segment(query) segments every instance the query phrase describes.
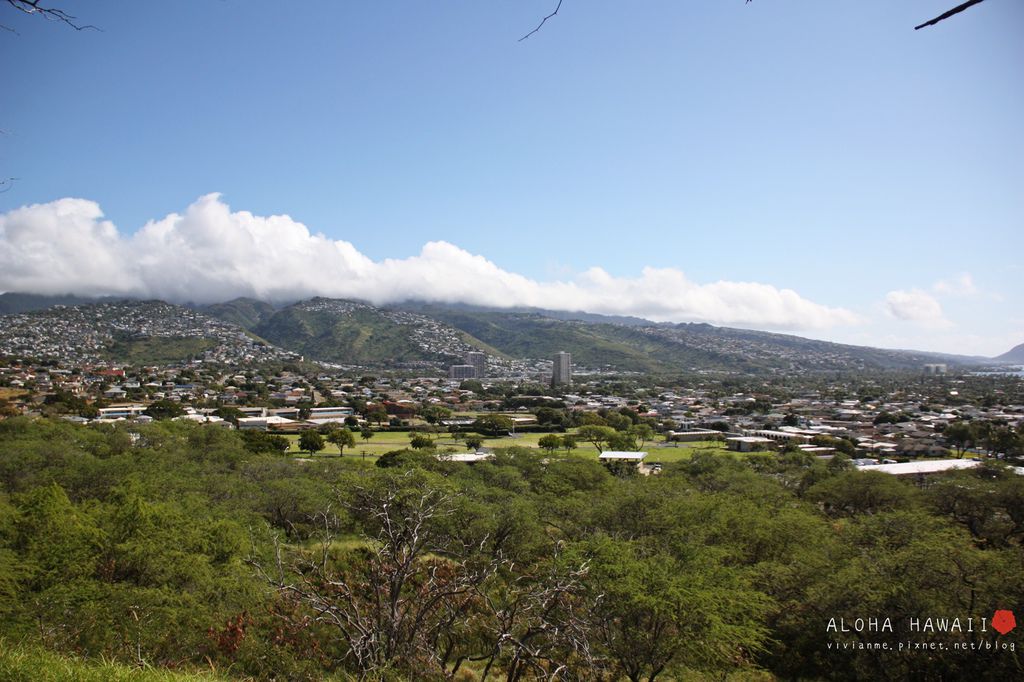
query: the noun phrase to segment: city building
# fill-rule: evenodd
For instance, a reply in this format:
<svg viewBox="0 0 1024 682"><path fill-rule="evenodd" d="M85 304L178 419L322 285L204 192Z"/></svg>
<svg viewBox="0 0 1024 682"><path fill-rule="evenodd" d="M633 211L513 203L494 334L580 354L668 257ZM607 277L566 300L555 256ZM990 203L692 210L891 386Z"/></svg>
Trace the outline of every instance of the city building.
<svg viewBox="0 0 1024 682"><path fill-rule="evenodd" d="M475 370L475 378L484 378L486 375L486 353L475 351L471 351L466 353L465 361L467 365L472 365Z"/></svg>
<svg viewBox="0 0 1024 682"><path fill-rule="evenodd" d="M552 385L569 385L572 383L571 376L571 371L572 365L570 353L562 351L557 353L553 361L552 381Z"/></svg>
<svg viewBox="0 0 1024 682"><path fill-rule="evenodd" d="M461 365L451 365L449 369L449 379L468 379L475 378L476 374L476 368L470 364L463 364Z"/></svg>
<svg viewBox="0 0 1024 682"><path fill-rule="evenodd" d="M739 437L732 437L726 438L727 448L730 450L740 452L751 452L767 450L774 441L770 438L759 436L741 436Z"/></svg>

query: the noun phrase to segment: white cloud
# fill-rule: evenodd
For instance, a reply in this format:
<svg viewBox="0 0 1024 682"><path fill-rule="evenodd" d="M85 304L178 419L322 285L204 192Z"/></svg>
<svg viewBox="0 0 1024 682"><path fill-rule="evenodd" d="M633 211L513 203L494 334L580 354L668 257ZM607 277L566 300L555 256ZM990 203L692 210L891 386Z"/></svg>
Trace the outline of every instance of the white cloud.
<svg viewBox="0 0 1024 682"><path fill-rule="evenodd" d="M52 294L74 292L87 295L105 293L125 293L139 289L139 282L127 280L125 243L112 223L101 220L102 212L95 202L78 199L61 199L50 203L23 207L0 215L0 289Z"/></svg>
<svg viewBox="0 0 1024 682"><path fill-rule="evenodd" d="M910 290L896 290L888 292L885 301L887 311L892 317L901 320L921 323L932 326L949 326L950 324L945 318L940 303L929 294L919 289Z"/></svg>
<svg viewBox="0 0 1024 682"><path fill-rule="evenodd" d="M937 281L931 288L936 294L958 296L972 296L978 294L979 290L975 284L970 273L964 272L953 277Z"/></svg>
<svg viewBox="0 0 1024 682"><path fill-rule="evenodd" d="M330 239L285 216L260 217L244 211L233 212L215 193L197 199L185 212L149 222L132 236L121 235L93 201L66 199L25 207L0 215L0 290L33 292L134 295L177 301L214 302L245 295L272 301L288 301L315 295L356 298L379 304L414 299L439 302L459 302L500 307L523 306L641 316L660 321L705 321L719 324L794 330L819 329L862 322L853 312L808 301L794 291L760 283L720 281L702 285L689 280L682 271L668 268L646 268L636 277L615 277L596 266L574 277L542 282L502 269L490 261L444 241L428 242L416 257L372 261L347 241ZM897 310L909 307L896 301Z"/></svg>

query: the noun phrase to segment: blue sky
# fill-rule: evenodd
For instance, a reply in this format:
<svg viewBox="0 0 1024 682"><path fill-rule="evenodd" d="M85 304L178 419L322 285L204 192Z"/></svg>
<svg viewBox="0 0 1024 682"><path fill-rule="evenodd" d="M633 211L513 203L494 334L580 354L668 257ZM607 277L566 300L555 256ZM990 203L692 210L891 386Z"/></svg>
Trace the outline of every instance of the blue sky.
<svg viewBox="0 0 1024 682"><path fill-rule="evenodd" d="M1024 40L1024 5L1013 0L990 0L937 26L915 32L912 27L956 4L952 0L842 3L697 0L635 3L565 0L560 13L526 41L519 42L555 2L256 2L195 0L170 3L59 3L103 32L82 31L1 10L0 49L6 62L0 123L0 175L19 178L0 197L2 288L118 289L101 271L78 272L55 250L24 268L29 233L61 239L71 229L89 233L65 239L85 254L104 215L118 235L93 262L145 261L144 248L198 252L195 240L223 232L218 248L238 243L230 230L255 230L238 214L287 215L327 242L295 242L294 249L332 250L341 239L356 251L318 262L320 280L269 292L259 287L269 271L203 263L203 270L229 274L172 285L136 269L110 276L146 293L200 298L204 292L361 295L381 301L419 291L438 299L472 298L480 288L498 292L476 302L535 302L770 329L863 344L992 355L1024 341L1024 307L1020 304L1024 215ZM132 238L147 221L163 221L170 213L183 217L160 237ZM676 304L660 305L676 288L685 291ZM59 208L53 203L68 197L87 201ZM221 193L209 212L201 197ZM645 268L684 276L645 275ZM281 277L303 279L282 265ZM425 253L424 244L452 245Z"/></svg>

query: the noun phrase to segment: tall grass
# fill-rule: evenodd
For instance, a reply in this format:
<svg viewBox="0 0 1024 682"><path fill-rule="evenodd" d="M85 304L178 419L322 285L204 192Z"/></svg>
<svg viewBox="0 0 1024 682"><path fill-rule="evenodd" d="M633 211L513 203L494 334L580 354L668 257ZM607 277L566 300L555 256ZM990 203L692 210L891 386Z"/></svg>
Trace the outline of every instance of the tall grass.
<svg viewBox="0 0 1024 682"><path fill-rule="evenodd" d="M138 668L103 660L89 660L64 656L40 648L14 643L0 638L0 680L7 682L217 682L229 679L209 672L183 672L146 668Z"/></svg>

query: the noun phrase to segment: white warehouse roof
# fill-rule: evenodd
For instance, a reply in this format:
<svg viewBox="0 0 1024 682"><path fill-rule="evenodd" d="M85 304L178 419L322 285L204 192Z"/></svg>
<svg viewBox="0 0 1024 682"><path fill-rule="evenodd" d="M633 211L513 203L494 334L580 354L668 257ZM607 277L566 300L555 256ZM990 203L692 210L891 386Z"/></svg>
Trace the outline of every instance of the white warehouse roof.
<svg viewBox="0 0 1024 682"><path fill-rule="evenodd" d="M928 474L954 470L973 468L979 466L982 462L969 459L948 459L946 460L923 460L905 463L870 465L858 465L858 470L865 471L875 471L897 475Z"/></svg>
<svg viewBox="0 0 1024 682"><path fill-rule="evenodd" d="M621 451L605 451L599 455L599 460L614 460L637 461L641 461L647 456L647 452Z"/></svg>

